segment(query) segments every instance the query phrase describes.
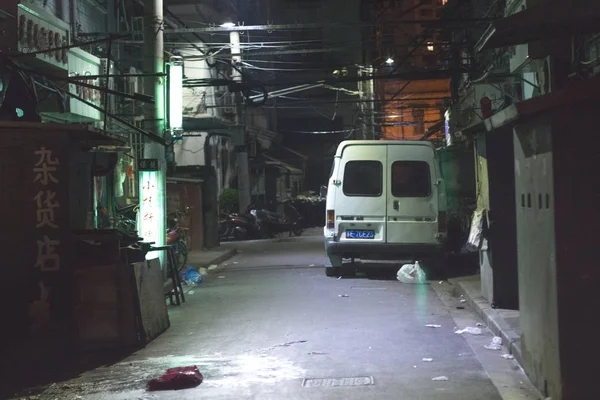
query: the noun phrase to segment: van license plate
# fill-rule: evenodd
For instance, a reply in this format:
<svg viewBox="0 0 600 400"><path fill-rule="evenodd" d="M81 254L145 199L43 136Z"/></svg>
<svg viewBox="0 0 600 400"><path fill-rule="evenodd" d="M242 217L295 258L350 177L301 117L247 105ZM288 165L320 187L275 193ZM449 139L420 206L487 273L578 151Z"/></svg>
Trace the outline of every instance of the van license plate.
<svg viewBox="0 0 600 400"><path fill-rule="evenodd" d="M346 231L346 238L353 239L374 239L374 231L372 230L349 230L351 231Z"/></svg>

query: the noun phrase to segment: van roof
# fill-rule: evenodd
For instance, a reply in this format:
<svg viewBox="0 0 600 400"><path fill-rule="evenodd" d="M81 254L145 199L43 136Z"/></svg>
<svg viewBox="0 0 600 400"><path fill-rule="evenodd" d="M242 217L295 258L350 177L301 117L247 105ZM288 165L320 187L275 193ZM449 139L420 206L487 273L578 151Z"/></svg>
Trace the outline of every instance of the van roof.
<svg viewBox="0 0 600 400"><path fill-rule="evenodd" d="M379 145L383 146L388 145L403 145L424 146L429 147L435 150L435 148L431 142L427 141L421 141L399 140L349 140L347 141L342 141L337 148L336 155L341 155L345 147L353 145Z"/></svg>

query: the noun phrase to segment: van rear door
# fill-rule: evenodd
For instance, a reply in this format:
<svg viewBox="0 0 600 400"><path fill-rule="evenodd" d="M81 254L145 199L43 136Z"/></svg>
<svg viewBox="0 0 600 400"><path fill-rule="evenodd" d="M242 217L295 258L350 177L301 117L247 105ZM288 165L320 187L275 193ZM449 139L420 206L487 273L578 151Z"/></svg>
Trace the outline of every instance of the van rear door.
<svg viewBox="0 0 600 400"><path fill-rule="evenodd" d="M425 144L408 144L388 145L387 150L387 160L388 178L386 187L387 191L387 243L393 243L418 244L423 243L437 243L438 223L438 187L435 183L437 179L434 150L433 148Z"/></svg>
<svg viewBox="0 0 600 400"><path fill-rule="evenodd" d="M337 180L338 187L336 191L335 206L336 231L340 242L370 242L385 243L386 238L385 227L386 194L385 183L387 179L386 156L386 145L347 145L342 151Z"/></svg>

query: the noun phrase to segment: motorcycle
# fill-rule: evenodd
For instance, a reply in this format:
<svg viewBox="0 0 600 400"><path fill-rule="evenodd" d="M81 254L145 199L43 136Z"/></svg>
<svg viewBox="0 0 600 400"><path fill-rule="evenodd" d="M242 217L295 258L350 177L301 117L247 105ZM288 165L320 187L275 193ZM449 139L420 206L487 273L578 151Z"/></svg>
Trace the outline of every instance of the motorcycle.
<svg viewBox="0 0 600 400"><path fill-rule="evenodd" d="M290 237L294 235L298 236L302 235L304 228L304 219L293 205L289 202L284 202L284 216L267 210L252 210L251 212L255 217L262 231L270 238L276 237L275 235L288 232Z"/></svg>
<svg viewBox="0 0 600 400"><path fill-rule="evenodd" d="M231 214L222 218L219 222L219 238L222 240L232 239L237 240L260 239L274 238L277 234L288 232L290 237L293 235L299 236L303 233L304 227L304 218L300 215L295 207L287 201L284 205L284 216L265 209L251 208L248 213L243 215L235 214Z"/></svg>
<svg viewBox="0 0 600 400"><path fill-rule="evenodd" d="M266 234L263 229L263 225L259 221L253 209L247 214L241 215L233 213L226 216L219 221L219 229L218 233L221 240L225 240L232 239L236 240L259 239L265 238Z"/></svg>

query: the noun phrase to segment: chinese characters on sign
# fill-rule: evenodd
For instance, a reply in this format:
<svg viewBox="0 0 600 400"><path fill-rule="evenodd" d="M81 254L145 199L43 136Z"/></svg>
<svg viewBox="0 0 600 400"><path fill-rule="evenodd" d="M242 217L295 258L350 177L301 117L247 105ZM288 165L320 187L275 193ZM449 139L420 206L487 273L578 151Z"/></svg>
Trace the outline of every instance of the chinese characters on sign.
<svg viewBox="0 0 600 400"><path fill-rule="evenodd" d="M153 243L154 246L162 246L166 239L166 235L164 225L164 210L161 206L163 192L161 188L159 176L163 173L159 170L149 171L143 171L139 171L140 207L138 215L138 232L145 242ZM156 257L157 253L149 252L146 258L151 259Z"/></svg>
<svg viewBox="0 0 600 400"><path fill-rule="evenodd" d="M158 159L139 159L138 164L138 170L141 171L158 171L159 167L158 163Z"/></svg>
<svg viewBox="0 0 600 400"><path fill-rule="evenodd" d="M37 237L36 261L35 268L42 272L54 272L60 270L60 257L57 249L60 245L60 240L52 234L52 230L56 230L60 227L57 222L55 210L59 209L60 205L57 199L56 185L59 184L58 173L59 160L53 156L52 151L42 147L34 151L34 155L37 160L33 167L35 190L38 190L33 199L36 209L36 228L40 229L44 228L43 235Z"/></svg>
<svg viewBox="0 0 600 400"><path fill-rule="evenodd" d="M156 190L156 182L152 181L148 178L148 180L142 182L142 188L143 198L142 196L143 211L141 215L142 217L143 228L144 228L142 236L145 240L152 241L153 229L153 224L155 208L153 200L153 194Z"/></svg>

